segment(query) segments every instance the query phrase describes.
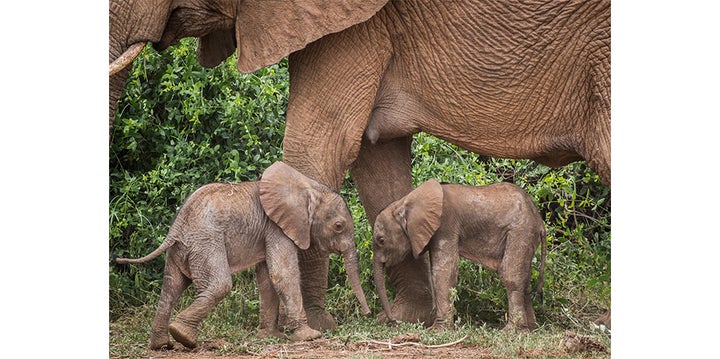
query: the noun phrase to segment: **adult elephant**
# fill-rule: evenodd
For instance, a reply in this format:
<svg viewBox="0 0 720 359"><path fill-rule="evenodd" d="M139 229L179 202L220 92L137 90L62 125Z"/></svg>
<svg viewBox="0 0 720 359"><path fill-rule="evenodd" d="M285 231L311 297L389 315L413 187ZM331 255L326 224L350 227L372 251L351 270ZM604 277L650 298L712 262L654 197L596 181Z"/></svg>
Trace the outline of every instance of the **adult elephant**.
<svg viewBox="0 0 720 359"><path fill-rule="evenodd" d="M215 66L237 49L239 71L248 72L277 61L289 53L291 83L282 160L306 175L338 190L349 169L371 223L383 208L411 191L410 148L413 133L424 131L472 151L492 157L528 158L550 166L561 166L576 160L585 160L606 185L610 185L610 0L556 0L523 2L414 0L372 1L292 1L273 2L188 0L111 1L110 60L133 57L121 54L133 44L151 41L160 51L183 37L199 37L199 60L205 66ZM395 267L388 275L397 292L392 307L395 320L432 322L432 300L427 277L427 260L409 261ZM319 278L302 275L304 301L311 326L318 328L334 327L334 322L324 308L328 260L312 248L300 254L304 273L311 273L306 268L322 268ZM124 79L127 63L121 60L110 65L116 76ZM116 88L111 78L111 118Z"/></svg>

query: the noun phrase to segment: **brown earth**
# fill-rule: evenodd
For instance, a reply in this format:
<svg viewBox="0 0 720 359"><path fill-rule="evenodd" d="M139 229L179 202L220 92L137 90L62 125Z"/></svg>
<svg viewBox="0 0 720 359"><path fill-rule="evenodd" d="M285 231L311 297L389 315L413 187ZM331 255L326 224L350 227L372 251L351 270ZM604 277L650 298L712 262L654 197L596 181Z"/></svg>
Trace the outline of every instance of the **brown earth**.
<svg viewBox="0 0 720 359"><path fill-rule="evenodd" d="M353 357L368 358L466 358L493 359L502 357L492 354L491 350L476 344L470 345L463 343L465 338L449 343L434 345L421 344L418 334L404 334L385 341L370 340L344 343L333 339L318 339L314 341L263 345L260 349L241 344L234 345L224 340L215 340L202 343L199 347L192 350L185 349L179 345L181 349L151 351L143 358L182 359L219 359L242 358L345 358ZM576 356L585 357L610 357L603 345L590 339L569 332L555 352L519 350L515 353L517 358L539 358ZM110 359L119 359L124 357L114 357ZM238 351L238 347L247 349ZM232 353L227 353L232 349Z"/></svg>

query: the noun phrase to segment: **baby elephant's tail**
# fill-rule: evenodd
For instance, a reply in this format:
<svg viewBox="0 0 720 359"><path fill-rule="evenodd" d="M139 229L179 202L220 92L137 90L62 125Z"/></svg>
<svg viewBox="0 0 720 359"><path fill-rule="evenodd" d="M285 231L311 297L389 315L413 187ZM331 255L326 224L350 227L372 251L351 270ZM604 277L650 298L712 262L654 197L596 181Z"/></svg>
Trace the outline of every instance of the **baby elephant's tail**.
<svg viewBox="0 0 720 359"><path fill-rule="evenodd" d="M545 230L543 229L541 237L541 258L537 285L533 295L535 297L542 303L543 301L543 294L544 274L546 258L546 245L547 239Z"/></svg>
<svg viewBox="0 0 720 359"><path fill-rule="evenodd" d="M133 259L135 258L116 258L116 262L120 264L130 263L135 264L140 263L144 263L159 256L161 254L175 243L175 240L167 237L159 247L149 254L141 258Z"/></svg>

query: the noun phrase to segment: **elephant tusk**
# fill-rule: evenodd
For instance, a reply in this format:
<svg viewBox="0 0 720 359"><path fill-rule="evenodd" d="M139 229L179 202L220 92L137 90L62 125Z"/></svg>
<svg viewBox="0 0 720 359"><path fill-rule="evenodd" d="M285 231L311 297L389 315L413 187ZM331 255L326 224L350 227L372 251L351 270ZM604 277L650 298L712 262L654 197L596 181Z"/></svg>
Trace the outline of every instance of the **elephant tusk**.
<svg viewBox="0 0 720 359"><path fill-rule="evenodd" d="M124 53L109 65L109 76L112 76L132 63L133 61L139 54L145 46L147 42L138 42L129 47Z"/></svg>

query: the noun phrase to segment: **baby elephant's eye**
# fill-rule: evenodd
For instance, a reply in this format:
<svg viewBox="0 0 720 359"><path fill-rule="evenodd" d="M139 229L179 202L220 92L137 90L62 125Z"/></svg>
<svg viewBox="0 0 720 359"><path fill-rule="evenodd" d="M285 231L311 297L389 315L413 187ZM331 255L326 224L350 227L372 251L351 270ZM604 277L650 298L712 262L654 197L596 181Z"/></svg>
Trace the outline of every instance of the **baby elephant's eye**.
<svg viewBox="0 0 720 359"><path fill-rule="evenodd" d="M333 228L335 232L339 233L343 231L344 229L344 223L343 223L340 221L337 222L336 221Z"/></svg>
<svg viewBox="0 0 720 359"><path fill-rule="evenodd" d="M376 243L377 241L378 245L382 246L384 244L385 238L382 236L376 238Z"/></svg>

